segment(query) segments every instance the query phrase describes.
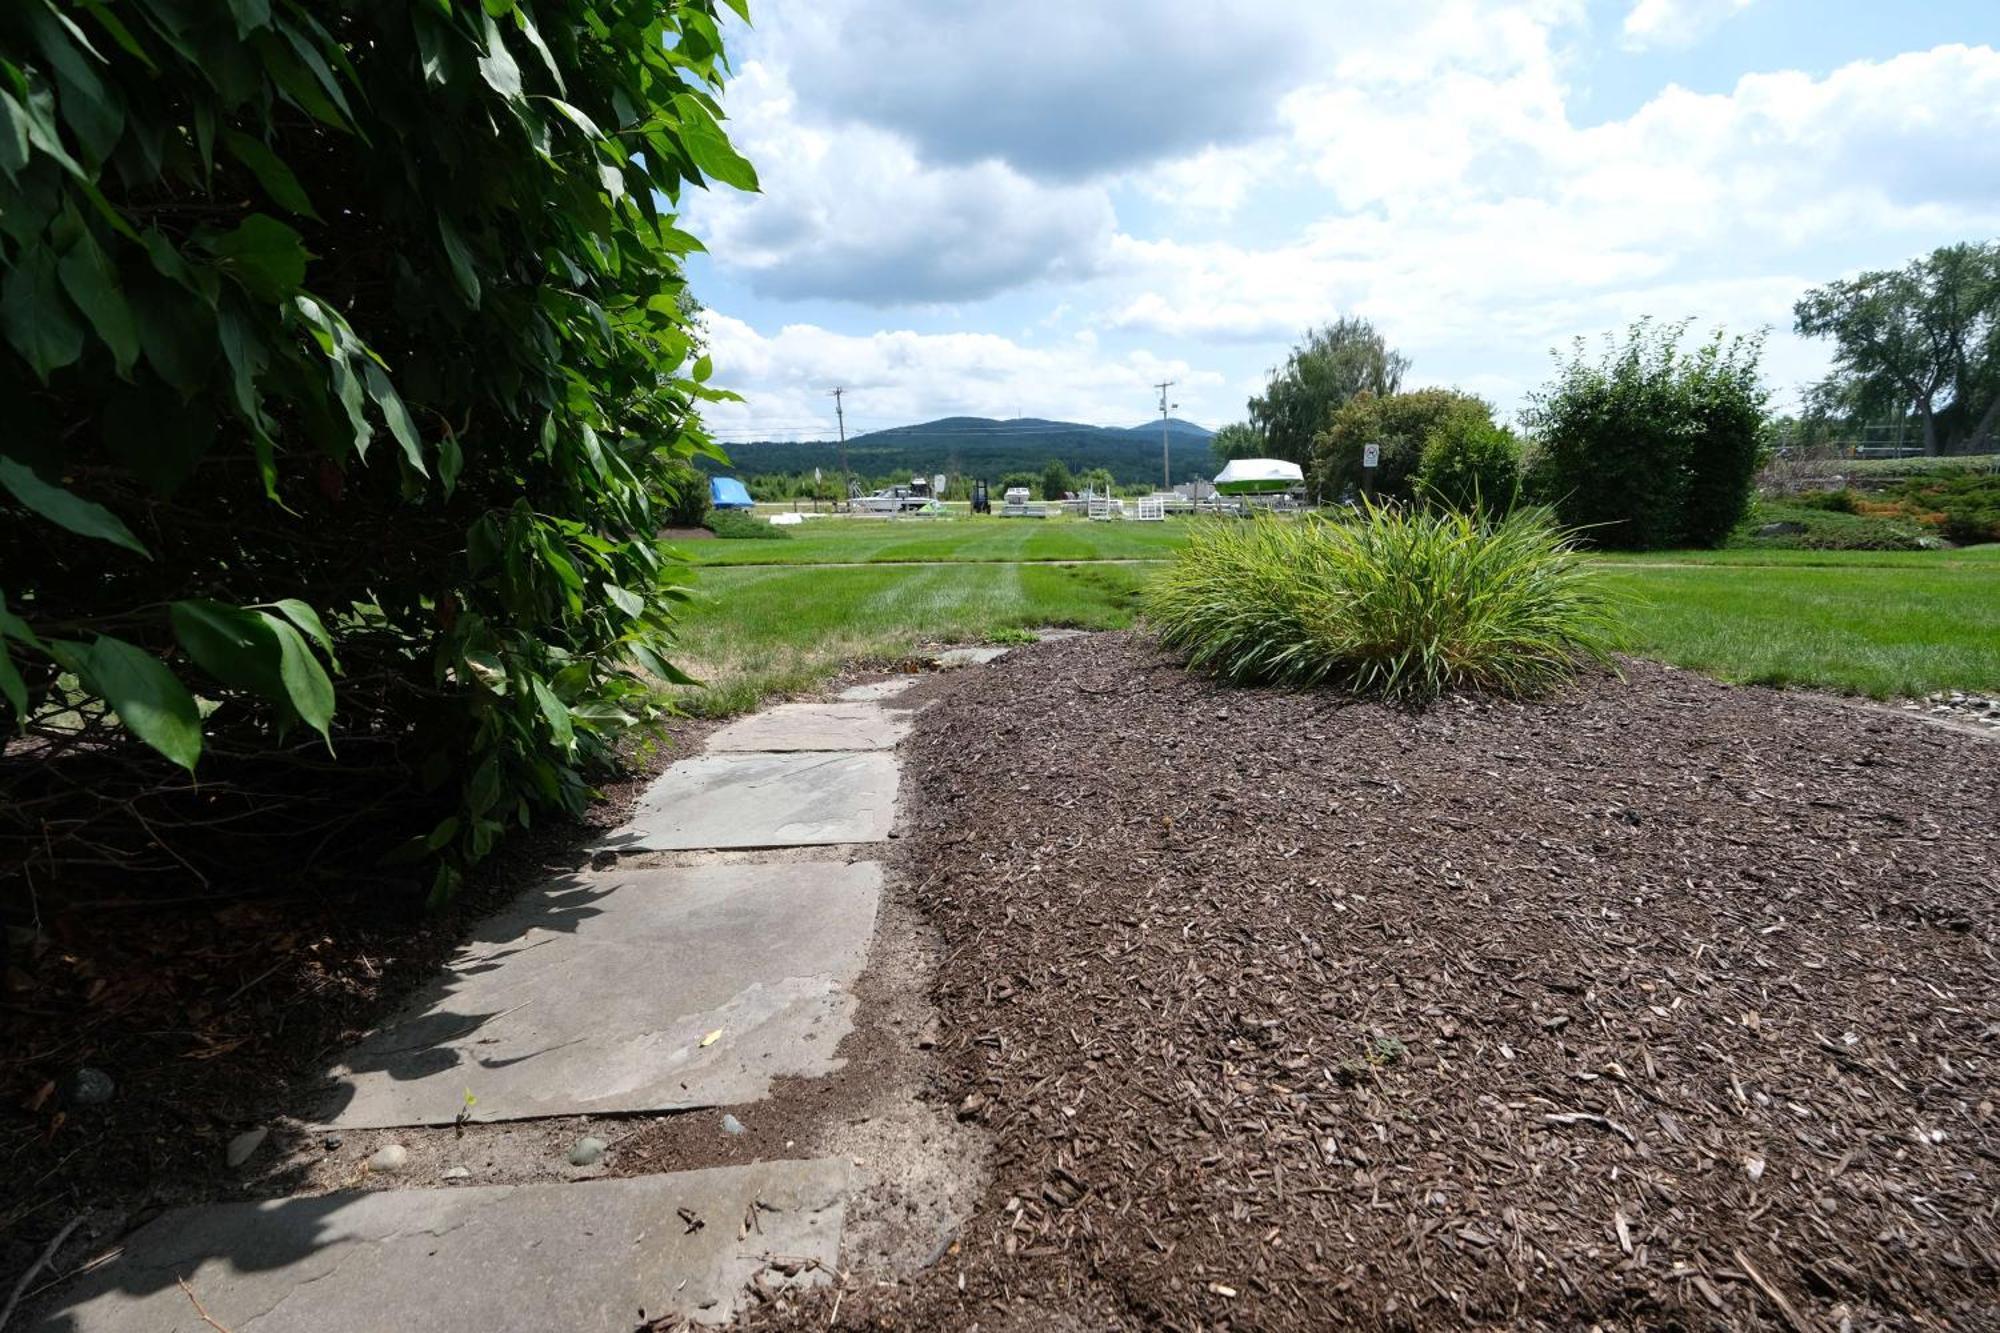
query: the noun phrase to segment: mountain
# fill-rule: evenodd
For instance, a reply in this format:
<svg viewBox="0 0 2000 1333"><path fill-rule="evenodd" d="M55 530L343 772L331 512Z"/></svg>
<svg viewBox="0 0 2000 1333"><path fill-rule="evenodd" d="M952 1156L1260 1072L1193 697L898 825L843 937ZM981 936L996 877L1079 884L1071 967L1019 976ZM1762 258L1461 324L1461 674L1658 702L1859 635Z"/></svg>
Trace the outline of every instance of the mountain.
<svg viewBox="0 0 2000 1333"><path fill-rule="evenodd" d="M1122 484L1157 482L1161 476L1161 424L1156 421L1130 427L1103 427L1037 418L994 419L975 417L951 417L918 424L881 429L850 437L846 444L847 464L852 472L868 478L949 472L996 481L1009 472L1039 472L1052 460L1061 459L1075 474L1104 467ZM840 469L840 448L836 441L739 443L728 446L732 466L708 468L747 476ZM1172 417L1165 423L1175 483L1211 476L1214 468L1206 443L1212 432L1194 423Z"/></svg>

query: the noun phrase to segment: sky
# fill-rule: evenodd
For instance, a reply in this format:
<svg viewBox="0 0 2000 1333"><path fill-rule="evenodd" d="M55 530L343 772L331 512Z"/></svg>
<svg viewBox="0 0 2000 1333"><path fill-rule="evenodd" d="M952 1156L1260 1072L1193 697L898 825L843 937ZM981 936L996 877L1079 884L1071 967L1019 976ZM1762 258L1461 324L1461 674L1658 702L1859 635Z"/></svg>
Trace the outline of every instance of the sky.
<svg viewBox="0 0 2000 1333"><path fill-rule="evenodd" d="M1161 380L1178 415L1213 428L1237 419L1305 329L1343 315L1367 317L1413 362L1405 386L1453 385L1485 396L1507 420L1551 373L1554 353L1645 316L1767 336L1764 371L1780 408L1827 368L1828 347L1791 334L1791 304L1809 287L1865 269L1897 266L1942 244L2000 235L2000 0L1043 0L752 0L753 26L729 23L734 75L722 98L733 140L759 169L762 192L690 191L683 219L709 247L690 264L719 381L746 398L706 413L720 440L831 438L834 385L844 386L849 434L948 415L1031 416L1126 426L1157 418Z"/></svg>

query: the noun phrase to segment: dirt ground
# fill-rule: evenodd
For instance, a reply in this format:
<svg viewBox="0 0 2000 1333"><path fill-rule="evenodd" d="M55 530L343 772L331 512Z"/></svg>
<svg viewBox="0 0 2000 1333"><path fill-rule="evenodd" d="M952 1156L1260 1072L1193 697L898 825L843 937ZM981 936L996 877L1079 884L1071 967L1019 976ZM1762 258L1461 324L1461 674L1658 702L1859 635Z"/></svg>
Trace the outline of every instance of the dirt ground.
<svg viewBox="0 0 2000 1333"><path fill-rule="evenodd" d="M1538 705L1452 700L1421 716L1319 696L1227 689L1187 675L1140 637L1113 635L1022 650L963 679L919 719L908 762L916 804L900 870L942 953L935 1097L992 1134L991 1184L956 1245L910 1282L849 1286L832 1316L848 1327L1049 1329L1115 1327L1993 1328L2000 1325L2000 1125L1994 1115L2000 1012L1995 926L2000 892L2000 747L1807 696L1733 688L1645 663Z"/></svg>

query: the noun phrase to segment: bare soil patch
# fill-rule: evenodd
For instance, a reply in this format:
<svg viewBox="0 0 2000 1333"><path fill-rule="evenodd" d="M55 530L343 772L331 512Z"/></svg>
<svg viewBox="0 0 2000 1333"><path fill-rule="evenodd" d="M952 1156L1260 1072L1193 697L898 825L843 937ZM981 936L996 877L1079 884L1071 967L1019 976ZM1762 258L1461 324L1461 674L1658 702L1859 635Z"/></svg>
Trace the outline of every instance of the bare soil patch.
<svg viewBox="0 0 2000 1333"><path fill-rule="evenodd" d="M906 789L917 797L903 871L941 946L937 1095L994 1136L991 1184L955 1250L907 1284L847 1289L838 1317L852 1326L1035 1327L1992 1327L2000 1309L2000 1122L1995 1119L2000 772L1987 742L1804 696L1737 688L1641 662L1538 705L1451 699L1424 716L1313 695L1228 689L1189 675L1138 636L1112 635L1021 650L960 680L917 720Z"/></svg>

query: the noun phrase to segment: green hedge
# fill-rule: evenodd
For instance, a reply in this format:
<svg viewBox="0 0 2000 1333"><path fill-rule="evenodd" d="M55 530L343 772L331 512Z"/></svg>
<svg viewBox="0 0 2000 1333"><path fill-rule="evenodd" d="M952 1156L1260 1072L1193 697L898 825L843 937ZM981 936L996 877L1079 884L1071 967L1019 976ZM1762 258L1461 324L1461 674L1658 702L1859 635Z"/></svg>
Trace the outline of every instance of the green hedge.
<svg viewBox="0 0 2000 1333"><path fill-rule="evenodd" d="M688 312L680 259L699 246L670 213L689 185L757 185L717 122L723 55L714 0L117 0L16 0L0 8L0 590L0 715L50 744L86 729L92 756L117 755L113 794L183 792L171 770L195 770L212 797L255 767L273 802L304 800L362 769L387 769L409 799L354 823L350 853L394 835L411 855L444 854L435 891L536 809L578 810L589 771L630 727L654 719L678 588L656 533L669 470L710 446L696 416L711 371ZM22 809L47 775L0 770L0 838L36 842Z"/></svg>

